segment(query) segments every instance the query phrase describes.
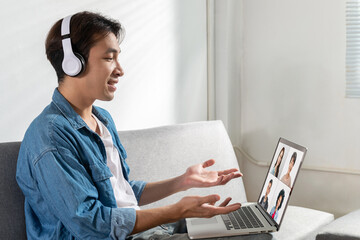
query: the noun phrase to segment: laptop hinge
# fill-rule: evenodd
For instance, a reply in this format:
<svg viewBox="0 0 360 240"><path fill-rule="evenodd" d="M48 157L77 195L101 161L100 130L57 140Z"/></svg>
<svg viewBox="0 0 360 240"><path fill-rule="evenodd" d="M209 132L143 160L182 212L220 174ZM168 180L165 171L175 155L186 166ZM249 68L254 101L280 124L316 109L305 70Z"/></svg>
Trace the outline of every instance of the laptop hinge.
<svg viewBox="0 0 360 240"><path fill-rule="evenodd" d="M277 230L279 229L278 225L274 219L270 217L268 213L257 203L255 206L257 207L255 208L258 208L260 212L264 217L266 219L270 226L275 226Z"/></svg>

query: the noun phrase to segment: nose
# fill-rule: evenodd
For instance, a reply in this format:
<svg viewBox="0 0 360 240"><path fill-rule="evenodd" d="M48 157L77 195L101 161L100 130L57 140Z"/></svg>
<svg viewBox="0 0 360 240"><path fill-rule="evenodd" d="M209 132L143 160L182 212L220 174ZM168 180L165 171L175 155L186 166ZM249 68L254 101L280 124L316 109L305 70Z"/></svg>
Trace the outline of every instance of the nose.
<svg viewBox="0 0 360 240"><path fill-rule="evenodd" d="M116 61L116 65L115 72L116 76L120 77L124 75L124 71L119 62L120 61Z"/></svg>

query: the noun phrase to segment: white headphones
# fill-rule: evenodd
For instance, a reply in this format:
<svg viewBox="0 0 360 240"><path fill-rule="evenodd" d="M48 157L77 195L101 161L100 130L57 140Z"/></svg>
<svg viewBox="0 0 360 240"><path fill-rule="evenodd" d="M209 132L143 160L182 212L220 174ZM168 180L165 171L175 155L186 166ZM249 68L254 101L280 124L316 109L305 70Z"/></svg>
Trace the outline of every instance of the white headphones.
<svg viewBox="0 0 360 240"><path fill-rule="evenodd" d="M79 54L73 52L71 43L70 34L70 22L72 15L65 17L62 21L61 29L62 43L63 50L64 54L64 58L62 64L62 68L63 70L68 76L75 77L79 75L84 71L85 67L85 61L83 57Z"/></svg>

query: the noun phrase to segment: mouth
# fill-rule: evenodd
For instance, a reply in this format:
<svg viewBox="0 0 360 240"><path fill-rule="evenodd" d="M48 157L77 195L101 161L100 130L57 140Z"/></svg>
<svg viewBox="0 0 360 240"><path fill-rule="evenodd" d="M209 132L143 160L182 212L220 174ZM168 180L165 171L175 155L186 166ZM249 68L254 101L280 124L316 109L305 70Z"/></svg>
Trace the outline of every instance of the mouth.
<svg viewBox="0 0 360 240"><path fill-rule="evenodd" d="M118 83L118 79L116 78L111 78L107 83L108 89L113 92L117 90L115 89L117 89L115 85Z"/></svg>

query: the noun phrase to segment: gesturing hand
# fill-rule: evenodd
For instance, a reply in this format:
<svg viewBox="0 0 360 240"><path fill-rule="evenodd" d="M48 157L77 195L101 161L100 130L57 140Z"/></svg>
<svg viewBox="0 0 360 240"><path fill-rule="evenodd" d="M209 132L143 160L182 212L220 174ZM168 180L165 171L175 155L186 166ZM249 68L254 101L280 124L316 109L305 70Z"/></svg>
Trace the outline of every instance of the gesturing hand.
<svg viewBox="0 0 360 240"><path fill-rule="evenodd" d="M232 211L238 210L241 206L240 202L229 205L228 204L231 200L231 198L228 198L222 203L218 206L215 206L215 203L221 198L217 195L209 195L203 197L195 196L191 196L185 197L178 202L176 206L180 207L180 211L182 215L182 218L193 217L203 217L207 218L212 217L219 214L226 214Z"/></svg>
<svg viewBox="0 0 360 240"><path fill-rule="evenodd" d="M201 164L194 165L188 168L183 176L184 178L184 188L187 189L194 187L208 187L220 185L223 185L230 181L231 179L240 177L243 175L235 168L229 169L221 171L210 171L205 168L212 166L215 162L215 160L211 159Z"/></svg>

